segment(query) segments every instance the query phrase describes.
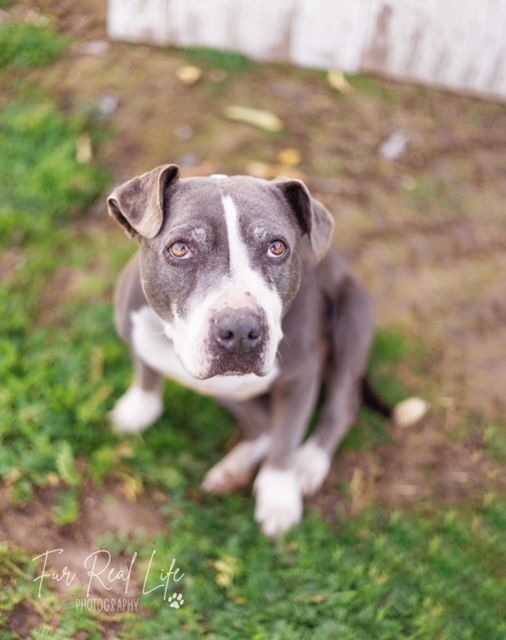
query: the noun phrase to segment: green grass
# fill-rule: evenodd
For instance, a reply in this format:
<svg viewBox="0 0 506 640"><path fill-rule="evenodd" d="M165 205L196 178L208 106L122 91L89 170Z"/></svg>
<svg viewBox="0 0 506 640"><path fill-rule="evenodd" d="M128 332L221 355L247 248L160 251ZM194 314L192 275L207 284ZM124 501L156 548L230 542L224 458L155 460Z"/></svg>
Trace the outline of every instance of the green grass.
<svg viewBox="0 0 506 640"><path fill-rule="evenodd" d="M394 105L401 102L401 98L399 94L388 88L371 77L358 74L347 76L348 79L354 88L360 93L364 93L384 103Z"/></svg>
<svg viewBox="0 0 506 640"><path fill-rule="evenodd" d="M155 637L187 640L204 634L210 638L304 639L310 637L322 640L345 639L448 638L500 640L506 631L502 597L506 580L497 567L506 560L506 547L502 534L505 512L494 506L483 511L478 525L459 512L438 516L370 513L360 518L341 522L336 530L324 525L315 511L309 514L302 526L283 543L273 544L260 537L251 519L250 507L245 499L231 498L202 507L180 503L185 512L181 518L171 518L172 536L156 540L160 560L157 570L173 556L186 575L178 589L184 592L185 607L175 615L157 594L149 594L142 599L151 612L151 620L136 619L125 625L122 638Z"/></svg>
<svg viewBox="0 0 506 640"><path fill-rule="evenodd" d="M77 149L79 142L89 136L87 119L81 116L66 117L49 101L41 101L34 103L15 102L0 113L0 147L2 151L0 158L0 244L20 243L27 235L46 234L63 222L67 221L93 203L108 181L108 174L99 168L78 161Z"/></svg>
<svg viewBox="0 0 506 640"><path fill-rule="evenodd" d="M44 66L56 61L65 51L68 45L68 39L60 35L50 27L44 27L26 23L7 22L0 25L0 73L5 70L14 67L21 69Z"/></svg>
<svg viewBox="0 0 506 640"><path fill-rule="evenodd" d="M156 593L143 596L144 617L124 615L121 638L155 637L190 639L205 634L210 638L306 638L310 634L318 639L473 638L501 639L506 631L501 603L506 578L499 568L506 558L505 542L502 533L506 515L500 504L448 512L403 513L367 512L358 519L341 519L335 527L325 524L316 510L283 542L274 544L262 538L252 518L252 499L246 492L226 498L206 498L204 504L195 500L195 487L210 464L216 460L233 431L232 419L215 404L171 383L167 389L168 410L160 423L141 436L131 439L131 451L122 453L122 440L111 432L105 415L130 379L129 357L113 331L111 305L104 290L92 305L85 296L62 301L61 323L51 327L33 326L40 300L37 278L26 299L15 291L16 283L27 283L36 273L46 280L62 265L84 268L91 266L98 245L72 250L63 258L60 250L70 239L71 229L62 229L57 238L25 248L27 258L8 294L14 307L2 321L10 336L3 346L2 369L0 474L14 480L22 501L33 499L32 483L45 485L51 473L57 473L67 487L56 501L55 522L61 526L78 518L83 474L76 465L78 458L85 467L84 475L99 483L112 476L134 478L149 491L161 491L171 498L163 513L169 529L152 542L119 541L119 545L138 550L145 562L152 548L157 549L157 571L174 556L186 577L176 588L184 592L185 606L176 613ZM370 367L377 381L410 353L410 344L392 332L380 333ZM100 618L65 607L61 629L88 629L91 636L99 638ZM26 579L4 598L13 606L26 590ZM108 243L108 247L124 260L126 244ZM223 583L223 567L230 569ZM60 611L61 603L55 603L52 610ZM370 446L366 441L353 446Z"/></svg>
<svg viewBox="0 0 506 640"><path fill-rule="evenodd" d="M218 69L232 73L244 72L252 68L254 64L249 58L241 54L234 52L201 47L196 47L192 48L183 48L179 50L190 63L205 66L209 68Z"/></svg>

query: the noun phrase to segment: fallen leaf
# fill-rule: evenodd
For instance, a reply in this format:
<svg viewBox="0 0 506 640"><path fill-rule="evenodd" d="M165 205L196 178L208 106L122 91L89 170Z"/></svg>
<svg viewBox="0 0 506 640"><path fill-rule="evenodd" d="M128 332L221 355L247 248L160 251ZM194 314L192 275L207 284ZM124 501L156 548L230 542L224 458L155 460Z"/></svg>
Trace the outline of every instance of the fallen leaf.
<svg viewBox="0 0 506 640"><path fill-rule="evenodd" d="M202 74L202 70L198 67L194 65L183 65L176 70L176 76L179 81L183 84L189 86L194 85L201 78Z"/></svg>
<svg viewBox="0 0 506 640"><path fill-rule="evenodd" d="M351 502L351 513L355 515L361 512L367 505L370 499L371 480L370 476L365 474L363 469L357 466L354 470L350 484Z"/></svg>
<svg viewBox="0 0 506 640"><path fill-rule="evenodd" d="M245 172L249 175L260 178L269 180L281 176L289 178L304 180L305 176L301 172L294 168L279 164L273 165L267 163L256 161L250 161L245 166Z"/></svg>
<svg viewBox="0 0 506 640"><path fill-rule="evenodd" d="M266 131L273 132L278 132L284 129L284 125L281 119L273 113L268 111L255 109L236 105L232 105L225 108L224 115L229 119L250 124Z"/></svg>
<svg viewBox="0 0 506 640"><path fill-rule="evenodd" d="M401 159L405 155L410 139L409 133L403 130L398 130L391 133L389 137L380 145L379 153L382 158L388 161L393 162Z"/></svg>
<svg viewBox="0 0 506 640"><path fill-rule="evenodd" d="M329 70L327 74L327 80L329 85L334 89L345 95L350 95L354 90L353 86L350 84L345 75L341 70Z"/></svg>
<svg viewBox="0 0 506 640"><path fill-rule="evenodd" d="M324 602L327 600L327 596L322 594L318 594L318 595L313 596L312 600L315 604L319 604Z"/></svg>
<svg viewBox="0 0 506 640"><path fill-rule="evenodd" d="M139 496L142 494L143 490L142 481L135 477L131 476L127 476L122 483L121 490L126 499L131 502L136 502Z"/></svg>
<svg viewBox="0 0 506 640"><path fill-rule="evenodd" d="M231 586L238 569L238 563L237 558L230 556L226 556L222 559L212 562L213 568L218 572L215 579L217 584L222 587L227 588Z"/></svg>
<svg viewBox="0 0 506 640"><path fill-rule="evenodd" d="M285 166L292 167L299 165L302 159L301 153L297 149L293 148L286 148L279 153L278 156L279 161Z"/></svg>
<svg viewBox="0 0 506 640"><path fill-rule="evenodd" d="M256 177L264 179L271 179L277 175L277 167L262 162L256 161L251 161L246 164L245 169L247 174Z"/></svg>
<svg viewBox="0 0 506 640"><path fill-rule="evenodd" d="M93 156L92 144L89 136L85 134L78 136L76 143L76 159L79 164L90 164Z"/></svg>
<svg viewBox="0 0 506 640"><path fill-rule="evenodd" d="M60 478L57 473L53 472L51 472L47 474L46 479L48 486L52 487L56 487L60 485Z"/></svg>

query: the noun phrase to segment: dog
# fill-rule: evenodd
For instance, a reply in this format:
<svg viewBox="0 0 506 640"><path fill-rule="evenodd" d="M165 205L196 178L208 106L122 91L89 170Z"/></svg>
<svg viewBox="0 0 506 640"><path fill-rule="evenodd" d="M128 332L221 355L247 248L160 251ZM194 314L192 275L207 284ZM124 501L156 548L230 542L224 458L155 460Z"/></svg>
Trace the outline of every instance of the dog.
<svg viewBox="0 0 506 640"><path fill-rule="evenodd" d="M122 433L138 433L155 423L163 413L163 381L168 377L200 393L210 395L235 416L243 432L243 439L205 475L202 485L205 491L220 495L248 484L254 476L255 518L266 536L277 537L302 521L303 496L316 493L328 474L334 453L354 422L362 398L379 412L404 424L416 423L426 411L425 402L413 397L391 409L378 398L364 376L375 329L372 300L333 245L334 218L299 179L279 178L271 181L245 176L180 177L178 166L166 163L117 187L108 199L108 212L141 247L119 278L115 296L115 319L118 332L131 348L135 373L133 385L117 402L111 414L116 428ZM303 442L323 387L325 399L315 433Z"/></svg>

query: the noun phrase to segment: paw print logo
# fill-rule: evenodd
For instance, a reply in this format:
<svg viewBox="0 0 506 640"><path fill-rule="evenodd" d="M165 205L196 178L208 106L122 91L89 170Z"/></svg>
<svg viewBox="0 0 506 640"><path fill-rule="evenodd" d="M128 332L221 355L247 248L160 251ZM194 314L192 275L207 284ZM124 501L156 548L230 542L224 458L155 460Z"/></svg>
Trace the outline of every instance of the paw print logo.
<svg viewBox="0 0 506 640"><path fill-rule="evenodd" d="M168 599L169 606L174 609L178 609L182 607L184 603L184 599L182 594L174 592Z"/></svg>

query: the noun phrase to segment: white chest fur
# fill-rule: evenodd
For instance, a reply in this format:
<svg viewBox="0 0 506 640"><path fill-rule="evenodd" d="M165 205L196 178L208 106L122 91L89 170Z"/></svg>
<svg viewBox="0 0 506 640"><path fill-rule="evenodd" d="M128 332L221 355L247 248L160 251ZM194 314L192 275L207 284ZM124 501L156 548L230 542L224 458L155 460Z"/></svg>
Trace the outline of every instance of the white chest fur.
<svg viewBox="0 0 506 640"><path fill-rule="evenodd" d="M132 339L134 350L139 357L148 365L163 375L173 379L197 392L205 395L226 397L237 400L246 400L266 392L278 374L277 366L266 376L260 377L254 374L223 376L217 376L204 380L199 380L189 375L182 365L175 352L173 344L164 333L162 320L150 307L146 306L131 313L132 327Z"/></svg>

